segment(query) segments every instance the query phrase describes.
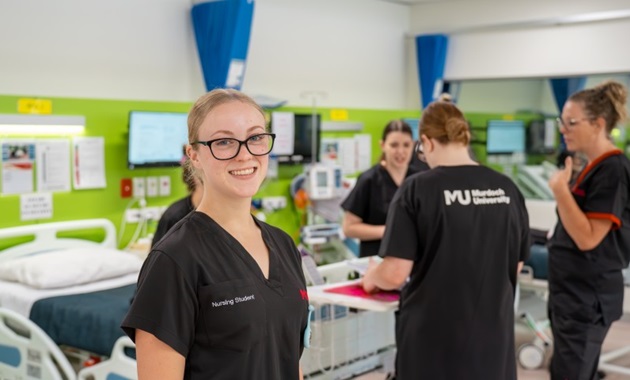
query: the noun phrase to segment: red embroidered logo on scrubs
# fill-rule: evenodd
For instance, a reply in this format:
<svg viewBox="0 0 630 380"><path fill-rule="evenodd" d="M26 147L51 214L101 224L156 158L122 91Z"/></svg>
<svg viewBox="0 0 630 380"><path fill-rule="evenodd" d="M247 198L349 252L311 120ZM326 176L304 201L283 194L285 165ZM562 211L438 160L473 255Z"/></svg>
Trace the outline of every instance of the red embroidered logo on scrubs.
<svg viewBox="0 0 630 380"><path fill-rule="evenodd" d="M306 290L304 290L300 289L299 291L301 296L303 300L308 300L308 295Z"/></svg>
<svg viewBox="0 0 630 380"><path fill-rule="evenodd" d="M585 192L584 190L580 188L575 187L572 189L572 193L578 196L585 196Z"/></svg>

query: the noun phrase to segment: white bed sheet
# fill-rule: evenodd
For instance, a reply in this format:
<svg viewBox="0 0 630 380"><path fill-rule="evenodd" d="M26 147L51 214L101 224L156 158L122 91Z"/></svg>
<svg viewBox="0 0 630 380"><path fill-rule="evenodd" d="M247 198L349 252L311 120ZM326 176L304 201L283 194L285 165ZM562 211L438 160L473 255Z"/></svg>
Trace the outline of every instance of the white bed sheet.
<svg viewBox="0 0 630 380"><path fill-rule="evenodd" d="M37 289L15 282L9 282L0 280L0 307L6 308L16 312L29 319L31 309L34 303L41 299L59 296L86 293L116 288L137 283L138 273L133 273L127 275L114 278L81 285L63 288L51 289Z"/></svg>

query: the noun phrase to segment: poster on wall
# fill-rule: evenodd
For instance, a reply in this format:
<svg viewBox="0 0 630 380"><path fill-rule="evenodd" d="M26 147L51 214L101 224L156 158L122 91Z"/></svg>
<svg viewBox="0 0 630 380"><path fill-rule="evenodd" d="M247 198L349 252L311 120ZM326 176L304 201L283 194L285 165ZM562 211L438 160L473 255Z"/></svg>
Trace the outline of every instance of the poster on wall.
<svg viewBox="0 0 630 380"><path fill-rule="evenodd" d="M68 139L39 139L36 145L36 160L37 192L49 192L70 191L70 143Z"/></svg>
<svg viewBox="0 0 630 380"><path fill-rule="evenodd" d="M73 170L73 185L74 189L87 189L106 188L104 154L104 137L75 137L73 140L72 156Z"/></svg>
<svg viewBox="0 0 630 380"><path fill-rule="evenodd" d="M33 171L35 155L35 145L34 141L26 140L11 140L2 140L2 194L15 194L32 193L34 189Z"/></svg>
<svg viewBox="0 0 630 380"><path fill-rule="evenodd" d="M294 152L294 138L295 130L294 132L295 125L294 118L294 114L290 112L272 112L271 119L272 133L276 133L276 136L271 154L276 155L292 155Z"/></svg>
<svg viewBox="0 0 630 380"><path fill-rule="evenodd" d="M36 193L34 194L22 194L20 197L20 220L24 221L29 220L50 219L53 215L53 208L52 193Z"/></svg>

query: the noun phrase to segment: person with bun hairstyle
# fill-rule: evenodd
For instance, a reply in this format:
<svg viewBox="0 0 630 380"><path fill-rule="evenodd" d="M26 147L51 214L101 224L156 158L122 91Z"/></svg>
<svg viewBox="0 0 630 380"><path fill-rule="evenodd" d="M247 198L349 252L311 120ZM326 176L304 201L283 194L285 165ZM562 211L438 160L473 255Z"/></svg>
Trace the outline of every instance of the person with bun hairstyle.
<svg viewBox="0 0 630 380"><path fill-rule="evenodd" d="M348 237L360 239L360 257L372 256L377 254L384 231L388 207L394 195L405 178L415 173L421 169L414 169L409 166L412 157L414 141L411 127L405 122L401 120L393 120L388 123L383 131L382 138L380 142L382 153L379 163L361 174L358 178L355 186L340 206L345 210L342 225L343 232Z"/></svg>
<svg viewBox="0 0 630 380"><path fill-rule="evenodd" d="M523 196L510 178L472 160L468 152L470 137L469 126L462 113L453 103L437 101L428 105L421 116L420 133L424 156L431 169L408 178L397 192L389 208L384 236L379 253L384 258L380 264L371 261L362 281L364 290L370 292L402 288L396 326L396 380L427 379L516 380L514 325L514 301L518 270L529 253L529 224Z"/></svg>
<svg viewBox="0 0 630 380"><path fill-rule="evenodd" d="M247 95L232 89L216 89L198 98L189 113L187 154L190 164L202 179L203 196L197 208L174 225L152 249L140 272L136 291L129 310L122 323L123 330L136 342L138 380L277 379L302 379L299 360L308 336L307 322L309 313L308 296L299 252L290 236L281 230L258 220L251 213L251 201L265 178L275 135L268 132L264 111Z"/></svg>
<svg viewBox="0 0 630 380"><path fill-rule="evenodd" d="M549 185L554 194L557 204L558 222L549 243L549 292L548 309L554 341L550 371L552 380L600 379L597 370L602 343L612 323L621 317L624 292L622 269L628 266L630 255L630 161L613 143L610 137L611 130L626 120L627 89L618 82L609 81L591 89L586 89L572 94L564 105L558 124L568 150L585 156L588 162L575 181L571 183L572 157L566 157L564 168L553 174L549 180Z"/></svg>

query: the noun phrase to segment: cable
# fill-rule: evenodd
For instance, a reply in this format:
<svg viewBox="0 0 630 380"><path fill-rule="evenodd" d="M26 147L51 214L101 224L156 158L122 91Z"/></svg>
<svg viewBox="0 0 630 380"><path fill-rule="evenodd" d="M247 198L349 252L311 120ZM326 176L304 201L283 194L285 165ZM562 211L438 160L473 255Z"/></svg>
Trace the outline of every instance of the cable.
<svg viewBox="0 0 630 380"><path fill-rule="evenodd" d="M130 200L125 209L122 215L119 234L118 238L117 247L120 247L126 228L127 220L126 215L127 217L127 211L131 209L137 202L140 207L140 218L138 226L134 232L134 236L138 234L138 227L142 227L145 218L144 215L144 209L146 206L146 198L135 198ZM123 249L126 249L131 245L129 244ZM135 240L132 238L131 243ZM137 239L137 235L135 238Z"/></svg>

